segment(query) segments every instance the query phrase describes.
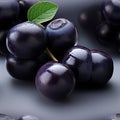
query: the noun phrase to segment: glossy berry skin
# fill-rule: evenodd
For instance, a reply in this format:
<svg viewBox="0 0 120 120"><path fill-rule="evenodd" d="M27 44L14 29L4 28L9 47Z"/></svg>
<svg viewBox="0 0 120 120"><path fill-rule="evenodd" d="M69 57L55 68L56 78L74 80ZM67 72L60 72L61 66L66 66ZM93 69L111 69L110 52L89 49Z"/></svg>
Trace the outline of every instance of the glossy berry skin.
<svg viewBox="0 0 120 120"><path fill-rule="evenodd" d="M17 1L18 0L0 0L0 29L4 29L8 28L15 22L18 17L19 13L19 5Z"/></svg>
<svg viewBox="0 0 120 120"><path fill-rule="evenodd" d="M20 6L20 10L19 19L23 21L27 21L27 12L30 7L36 3L40 1L41 0L18 0L18 2Z"/></svg>
<svg viewBox="0 0 120 120"><path fill-rule="evenodd" d="M69 95L72 91L74 87L75 83L75 79L73 74L71 70L66 66L63 64L55 62L48 62L39 69L37 74L36 77L36 87L42 94L51 99L56 100L62 99Z"/></svg>
<svg viewBox="0 0 120 120"><path fill-rule="evenodd" d="M46 44L45 33L43 28L31 22L25 22L20 24L19 24L13 27L9 32L7 36L7 42L6 40L7 47L10 53L19 58L26 59L30 59L38 57L45 49L46 48Z"/></svg>
<svg viewBox="0 0 120 120"><path fill-rule="evenodd" d="M110 56L107 54L101 51L95 50L90 50L84 47L78 46L74 46L74 47L67 51L67 52L64 58L63 59L63 63L70 67L73 72L74 72L76 79L76 86L79 87L82 85L89 86L93 85L93 87L100 86L104 86L110 79L113 73L113 62Z"/></svg>
<svg viewBox="0 0 120 120"><path fill-rule="evenodd" d="M40 67L44 64L51 60L44 52L43 54L41 54L38 58L34 59L29 59L31 60L25 59L20 59L15 57L11 55L8 55L6 59L6 67L9 74L13 77L20 80L30 81L34 80L37 72Z"/></svg>
<svg viewBox="0 0 120 120"><path fill-rule="evenodd" d="M8 115L0 113L0 120L14 120L16 119Z"/></svg>
<svg viewBox="0 0 120 120"><path fill-rule="evenodd" d="M63 57L65 52L70 48L75 45L76 41L77 33L75 26L68 20L63 18L58 18L60 19L56 19L50 22L47 26L45 30L46 30L47 37L48 47L52 53L56 56L57 59L61 59Z"/></svg>
<svg viewBox="0 0 120 120"><path fill-rule="evenodd" d="M97 35L99 42L106 46L111 46L111 44L113 48L113 44L116 44L116 33L117 29L114 28L105 22L101 23L97 28Z"/></svg>
<svg viewBox="0 0 120 120"><path fill-rule="evenodd" d="M16 120L41 120L37 117L32 115L25 115L23 116L22 116Z"/></svg>
<svg viewBox="0 0 120 120"><path fill-rule="evenodd" d="M113 61L111 57L107 54L101 51L95 50L91 50L92 64L92 72L91 79L90 83L93 85L102 86L106 84L110 79L112 77L113 71Z"/></svg>
<svg viewBox="0 0 120 120"><path fill-rule="evenodd" d="M91 61L92 63L91 58L90 50L84 47L80 46L75 46L73 47L67 51L68 52L64 55L66 56L64 57L62 62L70 67L74 73L76 78L76 87L83 86L81 85L86 85L90 79L91 78L92 66Z"/></svg>
<svg viewBox="0 0 120 120"><path fill-rule="evenodd" d="M5 30L0 30L0 54L3 55L7 55L8 53L8 51L6 45L6 40L7 32L9 31Z"/></svg>
<svg viewBox="0 0 120 120"><path fill-rule="evenodd" d="M31 81L35 79L35 75L36 75L38 68L39 70L40 65L39 65L37 60L26 60L17 58L13 56L9 55L6 60L6 67L9 74L16 79L28 81Z"/></svg>
<svg viewBox="0 0 120 120"><path fill-rule="evenodd" d="M112 24L113 25L120 25L120 1L118 0L105 0L103 6L103 14L108 23Z"/></svg>

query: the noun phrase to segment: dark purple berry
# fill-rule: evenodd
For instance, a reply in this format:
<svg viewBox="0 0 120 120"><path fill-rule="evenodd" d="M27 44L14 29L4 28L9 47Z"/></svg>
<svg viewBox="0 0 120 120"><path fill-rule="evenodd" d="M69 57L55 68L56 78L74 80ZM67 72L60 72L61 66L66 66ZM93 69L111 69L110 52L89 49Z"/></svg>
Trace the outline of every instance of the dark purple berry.
<svg viewBox="0 0 120 120"><path fill-rule="evenodd" d="M100 10L100 6L96 5L98 6L95 5L94 6L88 7L81 11L79 16L79 20L80 26L81 27L89 33L90 33L90 36L92 32L94 35L96 28L96 26L101 22L102 18L101 15L102 17Z"/></svg>
<svg viewBox="0 0 120 120"><path fill-rule="evenodd" d="M103 6L103 14L108 23L116 26L119 25L120 27L120 1L118 0L105 0Z"/></svg>
<svg viewBox="0 0 120 120"><path fill-rule="evenodd" d="M18 0L0 0L0 29L6 29L10 28L10 27L16 20L19 14L19 5L17 1Z"/></svg>
<svg viewBox="0 0 120 120"><path fill-rule="evenodd" d="M116 32L117 30L108 24L104 22L100 24L97 28L97 35L99 42L103 44L103 45L110 46L112 45L113 48L113 43L115 46L116 42Z"/></svg>
<svg viewBox="0 0 120 120"><path fill-rule="evenodd" d="M110 79L112 77L113 71L113 61L111 57L107 54L101 51L95 50L91 50L92 62L92 71L90 84L97 86L102 86L106 84Z"/></svg>
<svg viewBox="0 0 120 120"><path fill-rule="evenodd" d="M22 80L31 81L35 79L35 76L38 70L41 65L42 64L40 64L38 59L33 60L29 60L21 59L15 57L11 55L9 55L6 60L6 67L9 74L13 77L17 79Z"/></svg>
<svg viewBox="0 0 120 120"><path fill-rule="evenodd" d="M20 12L19 19L23 21L27 21L27 12L30 7L36 3L42 0L18 0L20 7Z"/></svg>
<svg viewBox="0 0 120 120"><path fill-rule="evenodd" d="M6 61L6 65L8 73L13 77L17 79L22 80L30 81L34 80L37 72L40 67L44 64L52 60L51 59L46 53L42 53L44 54L41 54L38 58L29 60L27 58L26 60L24 59L17 58L11 55L7 56Z"/></svg>
<svg viewBox="0 0 120 120"><path fill-rule="evenodd" d="M34 80L37 72L40 67L44 64L52 60L51 59L46 53L44 53L42 54L37 58L35 59L23 59L17 58L11 55L8 55L6 59L6 67L9 74L13 77L17 79L22 80L30 81Z"/></svg>
<svg viewBox="0 0 120 120"><path fill-rule="evenodd" d="M63 60L63 63L69 66L74 73L76 78L76 86L80 86L85 85L87 84L91 77L92 67L91 55L90 50L84 47L80 46L75 46L73 47L67 51Z"/></svg>
<svg viewBox="0 0 120 120"><path fill-rule="evenodd" d="M69 95L72 91L74 87L75 83L75 81L74 76L72 72L68 67L63 64L55 62L48 62L39 69L37 74L36 77L36 86L38 90L39 91L47 97L53 99L57 100L60 99L64 98Z"/></svg>
<svg viewBox="0 0 120 120"><path fill-rule="evenodd" d="M77 33L75 26L69 21L68 20L63 18L58 18L60 19L56 19L52 21L47 25L46 30L47 37L48 47L51 52L57 57L55 58L61 59L64 55L65 52L70 48L75 45L76 41Z"/></svg>
<svg viewBox="0 0 120 120"><path fill-rule="evenodd" d="M31 22L25 22L20 24L19 24L13 27L9 32L7 36L7 46L10 53L19 58L26 59L36 58L37 57L45 50L46 46L46 40L45 33L43 28Z"/></svg>

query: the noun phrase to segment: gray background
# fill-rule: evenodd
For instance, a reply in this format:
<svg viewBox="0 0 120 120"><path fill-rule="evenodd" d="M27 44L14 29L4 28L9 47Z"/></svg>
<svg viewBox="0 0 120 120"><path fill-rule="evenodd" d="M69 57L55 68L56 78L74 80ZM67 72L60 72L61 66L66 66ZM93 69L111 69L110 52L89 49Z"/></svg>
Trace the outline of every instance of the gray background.
<svg viewBox="0 0 120 120"><path fill-rule="evenodd" d="M0 58L0 113L4 113L15 116L16 117L27 114L37 115L39 117L44 120L97 120L102 119L106 116L113 113L120 112L120 74L120 56L117 52L112 52L108 49L98 44L98 42L88 35L79 25L78 20L79 16L79 12L85 7L91 6L98 5L103 1L99 0L62 0L56 1L58 0L52 0L55 2L59 4L60 6L59 13L58 11L57 17L64 17L69 19L74 22L79 32L79 42L80 44L90 48L95 48L103 50L109 52L113 58L114 62L114 74L106 88L98 90L79 90L74 91L72 95L67 100L59 102L55 102L48 99L39 94L34 85L15 80L7 73L5 66L5 59L1 57Z"/></svg>

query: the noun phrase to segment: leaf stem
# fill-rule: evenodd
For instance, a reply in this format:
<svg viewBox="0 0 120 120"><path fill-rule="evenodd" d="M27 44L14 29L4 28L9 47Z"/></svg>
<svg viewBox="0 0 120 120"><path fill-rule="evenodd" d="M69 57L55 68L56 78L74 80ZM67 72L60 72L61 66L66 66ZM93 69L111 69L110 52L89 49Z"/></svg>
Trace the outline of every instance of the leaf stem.
<svg viewBox="0 0 120 120"><path fill-rule="evenodd" d="M54 56L48 48L46 48L46 50L47 54L51 57L53 61L58 62L58 61L55 56Z"/></svg>

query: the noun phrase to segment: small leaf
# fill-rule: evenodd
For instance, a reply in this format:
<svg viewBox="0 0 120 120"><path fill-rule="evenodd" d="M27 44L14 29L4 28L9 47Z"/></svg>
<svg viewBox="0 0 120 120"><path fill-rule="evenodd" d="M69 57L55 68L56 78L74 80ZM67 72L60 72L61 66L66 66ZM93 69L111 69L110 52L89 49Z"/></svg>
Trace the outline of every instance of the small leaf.
<svg viewBox="0 0 120 120"><path fill-rule="evenodd" d="M27 13L28 20L37 24L40 24L48 21L52 19L55 15L58 9L58 5L51 2L50 2L42 1L44 2L39 2L35 4L28 10L28 15Z"/></svg>

